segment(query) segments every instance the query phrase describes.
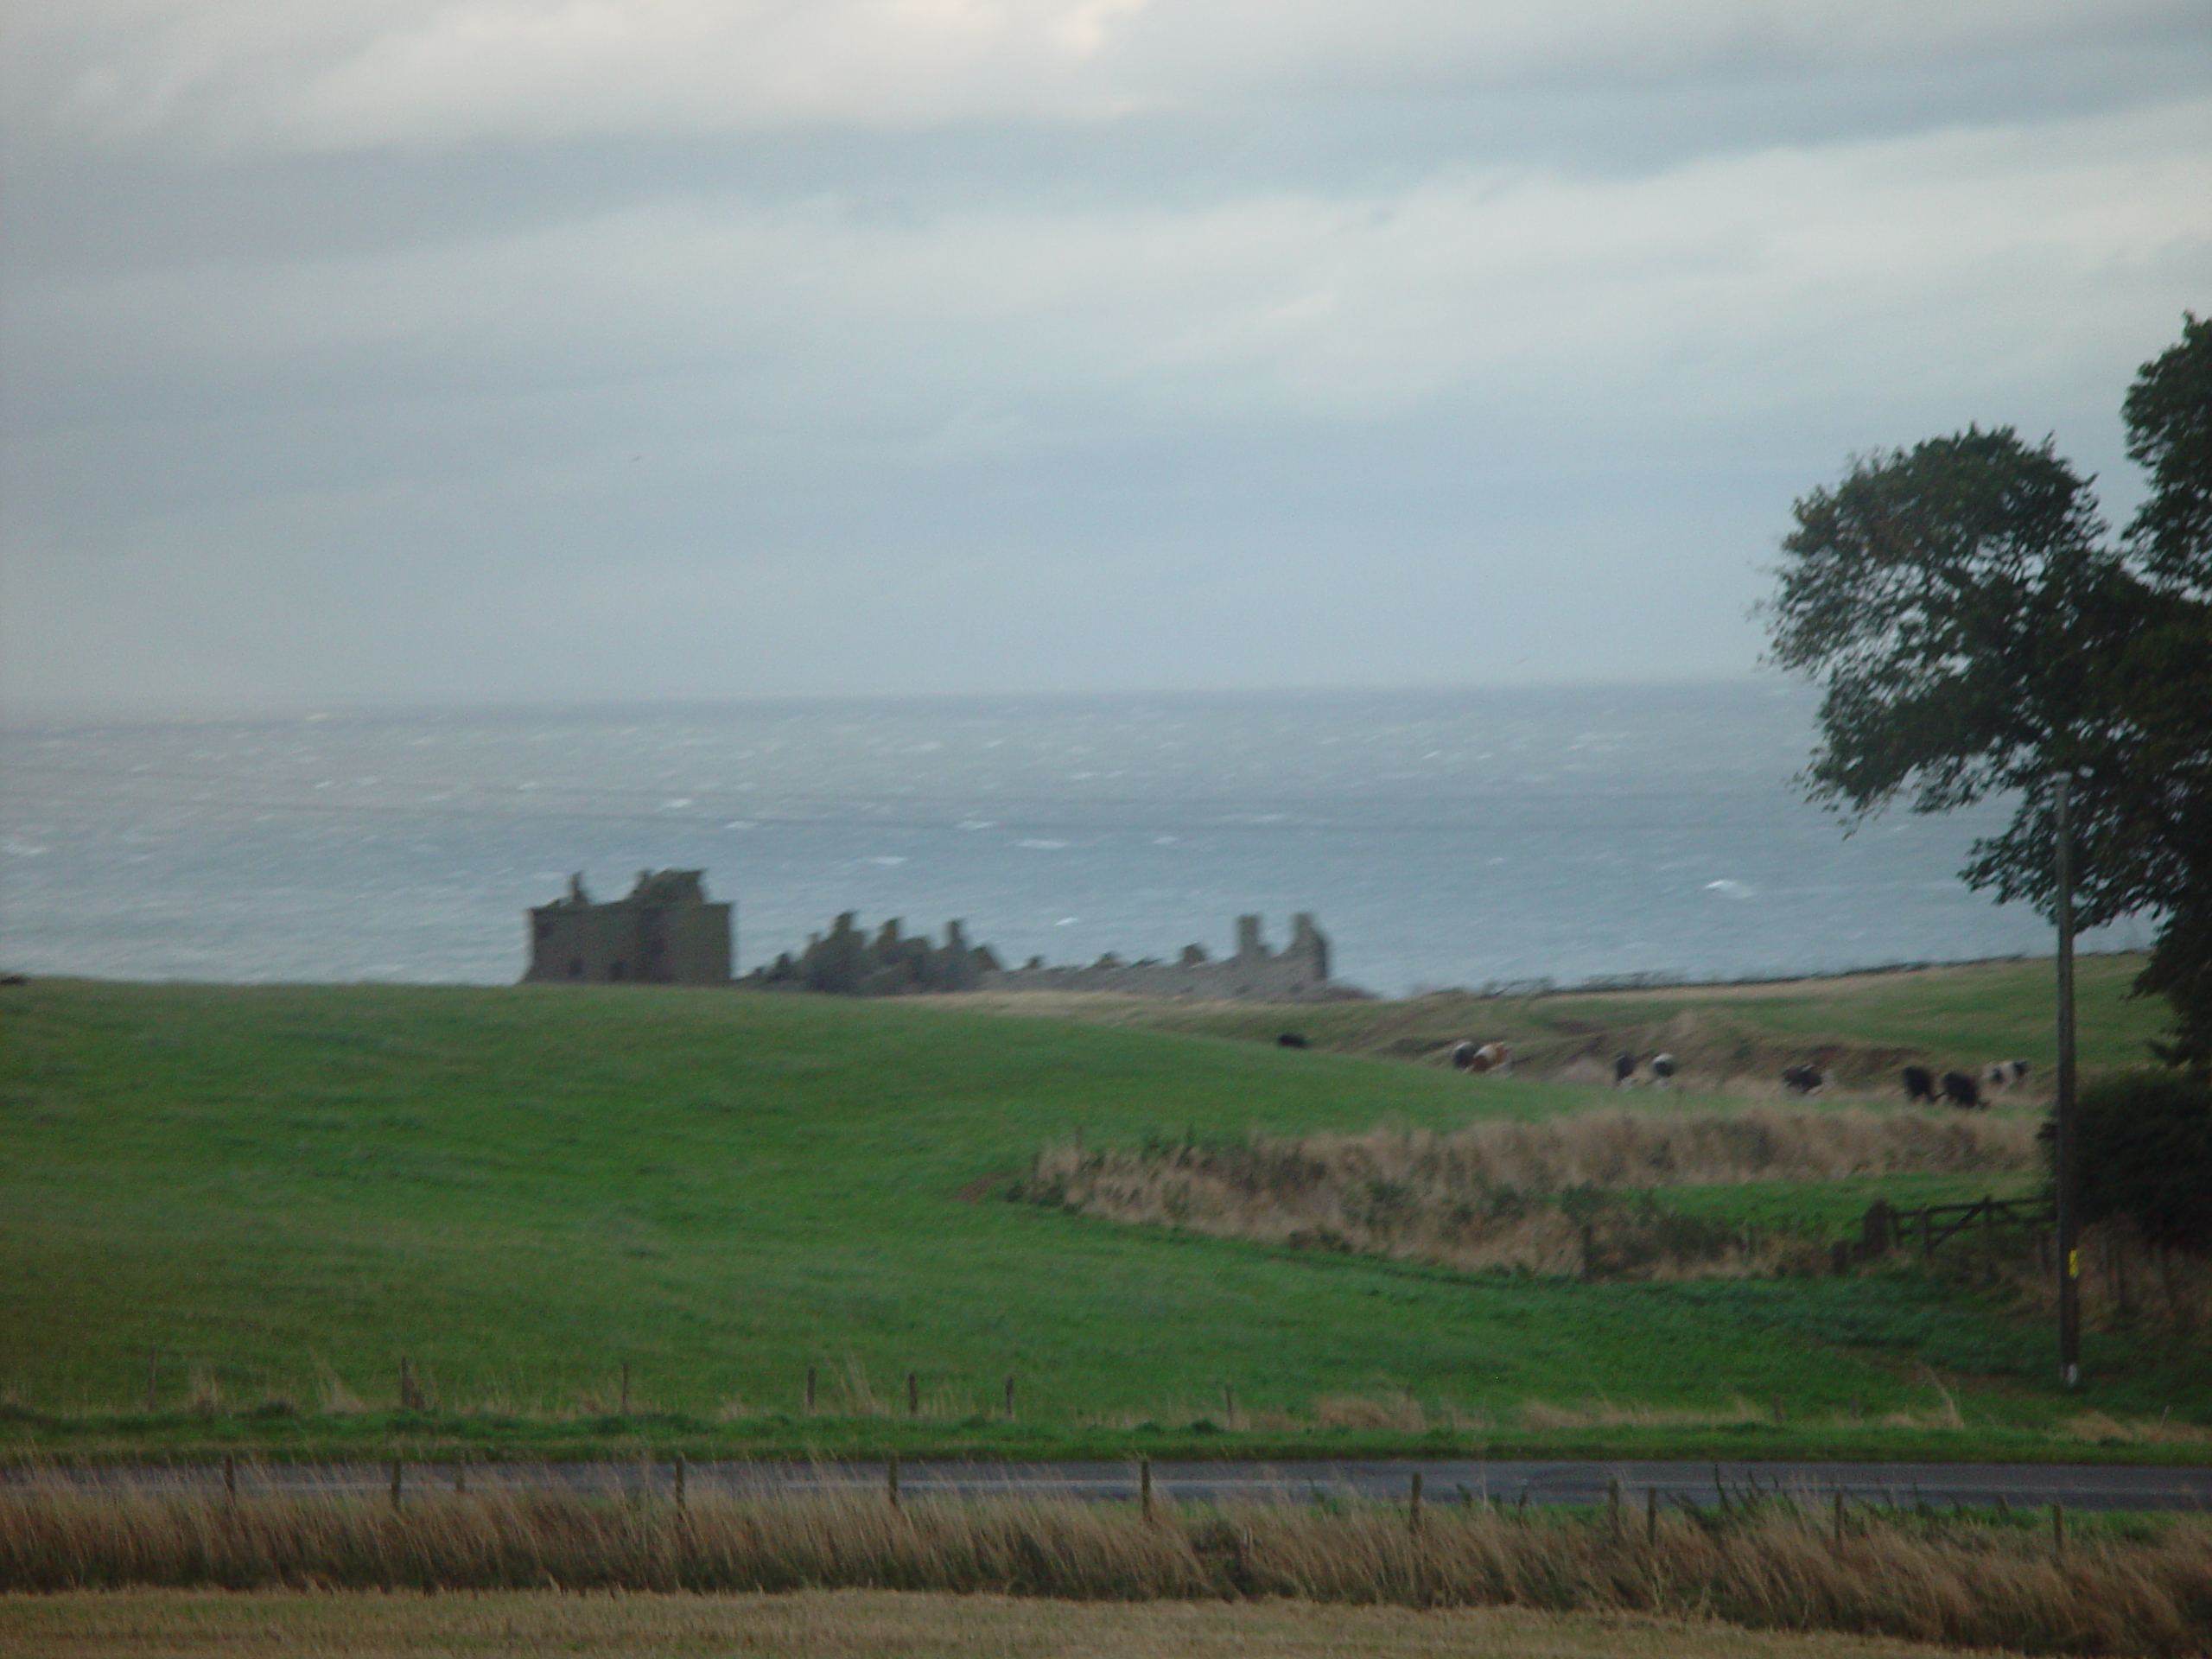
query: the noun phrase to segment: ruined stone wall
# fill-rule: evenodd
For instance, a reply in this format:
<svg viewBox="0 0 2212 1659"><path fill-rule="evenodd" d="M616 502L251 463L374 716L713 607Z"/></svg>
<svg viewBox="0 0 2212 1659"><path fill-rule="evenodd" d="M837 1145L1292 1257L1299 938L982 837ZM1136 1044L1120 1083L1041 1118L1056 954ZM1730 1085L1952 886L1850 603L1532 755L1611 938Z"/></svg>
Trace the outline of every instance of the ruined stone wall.
<svg viewBox="0 0 2212 1659"><path fill-rule="evenodd" d="M989 947L970 944L959 921L948 923L941 946L922 935L907 935L895 918L870 933L850 912L839 915L827 932L810 936L804 950L762 965L737 982L752 988L864 995L889 995L964 991L1102 990L1149 995L1293 1001L1328 1000L1363 995L1331 982L1328 943L1307 912L1294 916L1292 939L1280 953L1267 948L1258 916L1240 917L1234 955L1215 961L1202 945L1188 945L1173 963L1147 959L1126 963L1110 953L1087 967L1052 967L1036 957L1021 969L1006 969Z"/></svg>
<svg viewBox="0 0 2212 1659"><path fill-rule="evenodd" d="M886 995L974 990L983 975L1000 966L988 947L971 946L958 919L946 924L944 944L934 946L925 935L906 935L899 918L886 922L872 937L858 925L855 912L840 913L827 933L810 936L806 947L797 957L786 952L746 976L739 983L756 988L866 995Z"/></svg>
<svg viewBox="0 0 2212 1659"><path fill-rule="evenodd" d="M1325 1001L1353 994L1331 982L1328 944L1307 912L1294 917L1292 941L1280 952L1269 951L1262 935L1261 918L1254 914L1237 918L1237 944L1233 955L1216 961L1200 945L1187 946L1175 963L1145 960L1124 963L1111 953L1084 967L1052 967L1037 958L1020 968L982 974L977 988L990 991L1113 991L1135 995L1281 1001Z"/></svg>

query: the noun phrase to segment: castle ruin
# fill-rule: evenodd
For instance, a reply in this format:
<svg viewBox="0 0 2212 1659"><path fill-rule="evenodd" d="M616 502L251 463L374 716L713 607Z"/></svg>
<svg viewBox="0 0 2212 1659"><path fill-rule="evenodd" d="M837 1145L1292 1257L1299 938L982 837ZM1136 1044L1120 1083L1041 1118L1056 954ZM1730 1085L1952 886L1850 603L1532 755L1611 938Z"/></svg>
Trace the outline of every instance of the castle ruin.
<svg viewBox="0 0 2212 1659"><path fill-rule="evenodd" d="M864 995L887 995L976 990L987 975L998 970L999 962L988 947L970 946L958 919L946 924L944 944L934 946L925 935L906 935L899 918L886 922L872 937L857 925L855 912L838 914L827 934L810 935L804 950L795 957L786 951L738 982L749 988Z"/></svg>
<svg viewBox="0 0 2212 1659"><path fill-rule="evenodd" d="M632 892L620 901L594 902L579 874L572 877L566 897L530 911L530 961L523 981L601 983L727 984L731 978L733 905L707 899L702 870L640 871Z"/></svg>
<svg viewBox="0 0 2212 1659"><path fill-rule="evenodd" d="M1050 990L1110 991L1144 995L1249 1000L1274 1002L1327 1001L1360 995L1330 981L1330 945L1308 912L1294 915L1292 938L1281 952L1270 951L1264 940L1259 915L1238 916L1235 954L1216 961L1201 944L1185 946L1173 963L1148 959L1125 963L1110 951L1086 967L1053 967L1035 957L1020 968L982 973L977 988L988 991Z"/></svg>

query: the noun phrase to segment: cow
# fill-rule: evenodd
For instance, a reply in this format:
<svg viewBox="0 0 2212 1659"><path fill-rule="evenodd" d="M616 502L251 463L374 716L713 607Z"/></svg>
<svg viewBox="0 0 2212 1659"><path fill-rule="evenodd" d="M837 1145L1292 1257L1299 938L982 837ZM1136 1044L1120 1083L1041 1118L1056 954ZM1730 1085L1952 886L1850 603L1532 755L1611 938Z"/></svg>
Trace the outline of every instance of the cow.
<svg viewBox="0 0 2212 1659"><path fill-rule="evenodd" d="M1670 1087L1676 1071L1676 1058L1669 1052L1662 1052L1654 1056L1649 1064L1655 1086L1663 1089Z"/></svg>
<svg viewBox="0 0 2212 1659"><path fill-rule="evenodd" d="M1912 1065L1903 1068L1902 1079L1909 1103L1936 1104L1939 1098L1934 1073L1926 1066Z"/></svg>
<svg viewBox="0 0 2212 1659"><path fill-rule="evenodd" d="M1985 1084L1999 1089L2009 1089L2024 1081L2031 1071L2031 1063L2024 1058L1988 1063L1982 1068L1981 1079Z"/></svg>
<svg viewBox="0 0 2212 1659"><path fill-rule="evenodd" d="M1279 1034L1274 1041L1279 1047L1295 1049L1306 1049L1309 1046L1307 1039L1301 1033L1292 1032L1285 1032Z"/></svg>
<svg viewBox="0 0 2212 1659"><path fill-rule="evenodd" d="M1464 1071L1470 1069L1478 1052L1478 1046L1471 1041L1461 1041L1454 1046L1451 1052L1451 1063L1454 1070Z"/></svg>
<svg viewBox="0 0 2212 1659"><path fill-rule="evenodd" d="M1470 1059L1467 1069L1474 1073L1495 1073L1501 1076L1510 1075L1512 1067L1510 1050L1503 1042L1494 1041L1481 1045Z"/></svg>
<svg viewBox="0 0 2212 1659"><path fill-rule="evenodd" d="M1800 1063L1786 1068L1783 1074L1783 1080L1786 1090L1793 1095L1804 1096L1818 1091L1824 1087L1827 1080L1825 1076L1816 1065L1809 1063Z"/></svg>
<svg viewBox="0 0 2212 1659"><path fill-rule="evenodd" d="M1944 1072L1940 1082L1945 1103L1961 1109L1986 1109L1986 1103L1981 1096L1977 1081L1971 1074L1955 1070Z"/></svg>
<svg viewBox="0 0 2212 1659"><path fill-rule="evenodd" d="M1617 1089L1629 1086L1634 1076L1637 1063L1633 1055L1626 1051L1616 1054L1612 1061L1613 1077Z"/></svg>

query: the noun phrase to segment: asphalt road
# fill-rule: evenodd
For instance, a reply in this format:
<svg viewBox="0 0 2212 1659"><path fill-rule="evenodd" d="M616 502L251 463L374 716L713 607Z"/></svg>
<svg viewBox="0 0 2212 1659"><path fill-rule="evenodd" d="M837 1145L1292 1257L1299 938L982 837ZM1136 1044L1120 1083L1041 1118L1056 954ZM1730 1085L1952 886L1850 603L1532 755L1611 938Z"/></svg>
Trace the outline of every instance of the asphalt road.
<svg viewBox="0 0 2212 1659"><path fill-rule="evenodd" d="M2033 1506L2058 1503L2077 1510L2212 1510L2212 1465L2008 1465L1905 1463L1400 1460L1300 1463L1161 1462L1152 1466L1154 1493L1169 1500L1308 1503L1325 1497L1402 1498L1418 1471L1427 1501L1576 1505L1604 1503L1613 1481L1637 1505L1652 1491L1662 1504L1775 1492L1867 1503ZM1130 1462L1008 1463L918 1461L899 1465L901 1495L1054 1497L1132 1502L1138 1495L1139 1469ZM672 1492L676 1472L670 1463L613 1462L542 1465L421 1463L401 1466L403 1493L453 1491L458 1479L473 1490L533 1488L609 1493ZM889 1472L885 1464L720 1461L688 1464L683 1477L690 1494L755 1497L886 1490ZM393 1470L387 1465L240 1465L233 1475L240 1494L390 1494ZM134 1466L6 1471L0 1484L64 1483L90 1491L219 1491L226 1476L219 1465L179 1468Z"/></svg>

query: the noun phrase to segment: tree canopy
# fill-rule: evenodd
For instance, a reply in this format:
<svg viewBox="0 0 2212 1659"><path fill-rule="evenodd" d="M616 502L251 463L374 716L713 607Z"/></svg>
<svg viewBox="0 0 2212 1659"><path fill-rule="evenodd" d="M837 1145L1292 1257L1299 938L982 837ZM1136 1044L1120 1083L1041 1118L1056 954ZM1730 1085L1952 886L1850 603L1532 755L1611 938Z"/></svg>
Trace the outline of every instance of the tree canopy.
<svg viewBox="0 0 2212 1659"><path fill-rule="evenodd" d="M1820 746L1803 779L1809 794L1856 819L1903 798L1916 812L1941 812L1998 795L2018 802L2006 830L1976 842L1962 877L1973 887L2049 910L2055 896L2055 784L2070 779L2078 918L2086 925L2147 912L2162 920L2139 991L2166 996L2177 1017L2169 1061L2212 1071L2212 325L2189 316L2180 342L2141 369L2123 404L2131 457L2149 470L2151 493L2123 536L2113 539L2088 485L2048 442L2031 447L2009 428L1968 431L1853 460L1841 482L1798 499L1770 618L1773 662L1823 683Z"/></svg>

